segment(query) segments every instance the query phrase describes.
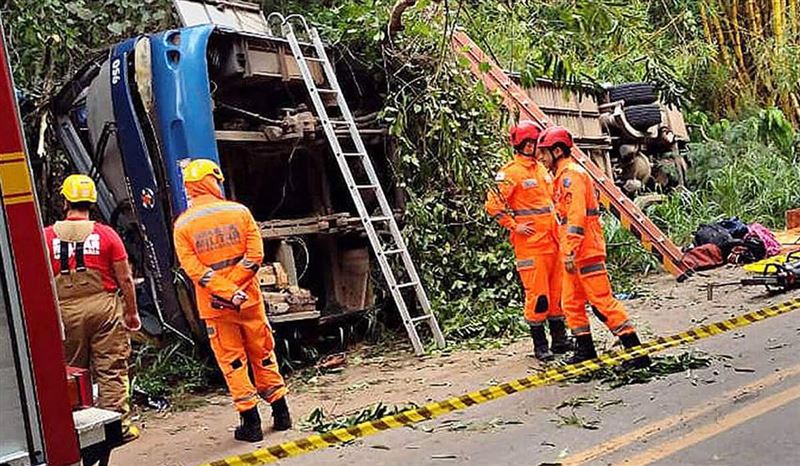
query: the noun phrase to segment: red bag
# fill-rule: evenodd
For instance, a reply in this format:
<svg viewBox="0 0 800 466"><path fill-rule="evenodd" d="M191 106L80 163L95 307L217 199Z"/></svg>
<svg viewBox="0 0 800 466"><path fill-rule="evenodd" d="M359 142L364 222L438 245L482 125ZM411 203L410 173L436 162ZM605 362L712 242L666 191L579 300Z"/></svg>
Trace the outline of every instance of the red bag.
<svg viewBox="0 0 800 466"><path fill-rule="evenodd" d="M709 243L694 248L685 253L682 260L685 265L696 271L712 269L722 265L725 263L720 249L716 244Z"/></svg>

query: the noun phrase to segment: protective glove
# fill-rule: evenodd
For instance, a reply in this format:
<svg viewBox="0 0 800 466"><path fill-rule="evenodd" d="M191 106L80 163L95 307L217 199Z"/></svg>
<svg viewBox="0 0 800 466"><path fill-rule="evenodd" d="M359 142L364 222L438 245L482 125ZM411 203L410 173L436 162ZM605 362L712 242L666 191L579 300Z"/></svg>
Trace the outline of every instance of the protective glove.
<svg viewBox="0 0 800 466"><path fill-rule="evenodd" d="M247 301L248 297L246 293L240 290L236 292L233 296L231 301L234 306L239 307L245 302Z"/></svg>

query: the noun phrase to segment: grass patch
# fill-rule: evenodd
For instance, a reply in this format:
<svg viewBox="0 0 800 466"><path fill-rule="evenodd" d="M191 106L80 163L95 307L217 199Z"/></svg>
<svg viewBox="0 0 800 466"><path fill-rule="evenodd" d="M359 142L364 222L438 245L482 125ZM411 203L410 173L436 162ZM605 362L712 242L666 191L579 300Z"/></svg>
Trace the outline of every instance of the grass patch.
<svg viewBox="0 0 800 466"><path fill-rule="evenodd" d="M189 347L181 341L160 348L145 343L135 349L132 366L132 379L131 384L134 390L153 399L160 398L174 400L188 394L205 391L210 387L214 371L210 361L200 357L194 348ZM180 402L176 405L173 401L174 406L181 406Z"/></svg>

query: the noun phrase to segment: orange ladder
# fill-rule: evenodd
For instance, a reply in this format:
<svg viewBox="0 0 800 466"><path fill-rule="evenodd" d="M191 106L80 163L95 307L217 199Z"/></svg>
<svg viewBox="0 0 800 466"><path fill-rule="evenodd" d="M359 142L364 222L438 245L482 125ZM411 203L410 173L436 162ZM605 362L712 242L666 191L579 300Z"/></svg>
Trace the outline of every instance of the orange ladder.
<svg viewBox="0 0 800 466"><path fill-rule="evenodd" d="M600 194L600 201L607 211L619 219L623 227L631 232L641 243L645 249L656 257L663 267L681 282L692 275L693 271L683 263L681 250L627 197L623 194L597 165L576 146L572 152L574 160L590 174ZM547 117L538 106L505 72L462 31L455 31L450 42L454 50L469 61L470 69L486 86L489 91L500 90L504 99L504 103L512 112L519 111L520 119L527 119L535 121L545 127L552 125Z"/></svg>

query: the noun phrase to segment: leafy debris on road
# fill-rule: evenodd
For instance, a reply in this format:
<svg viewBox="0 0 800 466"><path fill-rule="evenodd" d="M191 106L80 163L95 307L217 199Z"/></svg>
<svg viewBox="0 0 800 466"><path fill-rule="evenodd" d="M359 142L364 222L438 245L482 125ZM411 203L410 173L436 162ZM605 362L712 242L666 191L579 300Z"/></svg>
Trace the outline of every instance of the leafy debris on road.
<svg viewBox="0 0 800 466"><path fill-rule="evenodd" d="M700 354L696 351L688 351L677 355L651 356L652 363L649 368L629 370L625 370L620 367L610 368L604 368L587 375L573 379L572 383L587 383L593 381L598 381L607 385L612 389L627 385L647 383L658 378L677 373L710 367L711 358Z"/></svg>
<svg viewBox="0 0 800 466"><path fill-rule="evenodd" d="M598 410L601 410L607 407L616 405L623 404L623 400L621 399L612 399L614 400L610 400L604 401L599 403L597 407Z"/></svg>
<svg viewBox="0 0 800 466"><path fill-rule="evenodd" d="M569 426L577 427L589 430L595 430L599 429L600 419L590 419L588 420L576 414L574 410L568 415L564 415L556 411L556 414L560 417L557 419L553 419L550 421L556 423L558 427Z"/></svg>
<svg viewBox="0 0 800 466"><path fill-rule="evenodd" d="M378 419L388 415L393 415L418 406L414 404L390 407L380 402L375 405L367 407L359 411L347 416L331 419L325 413L322 407L315 408L308 417L301 425L301 430L312 430L320 433L329 431L335 429L349 427L360 423Z"/></svg>
<svg viewBox="0 0 800 466"><path fill-rule="evenodd" d="M788 344L786 343L778 343L780 344L776 344L766 347L766 350L770 351L780 349L788 346Z"/></svg>
<svg viewBox="0 0 800 466"><path fill-rule="evenodd" d="M577 396L564 401L555 408L556 410L567 407L574 408L585 405L594 404L598 402L599 398L595 395L596 396Z"/></svg>
<svg viewBox="0 0 800 466"><path fill-rule="evenodd" d="M754 373L756 370L754 368L746 367L733 367L733 369L735 372Z"/></svg>

